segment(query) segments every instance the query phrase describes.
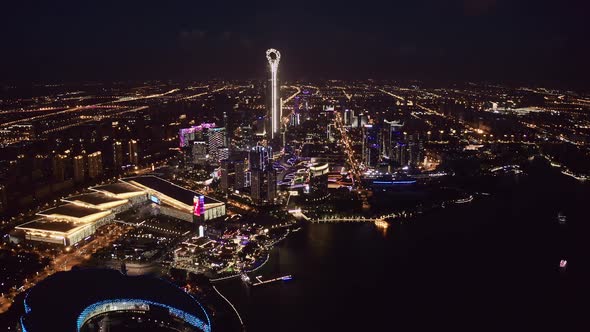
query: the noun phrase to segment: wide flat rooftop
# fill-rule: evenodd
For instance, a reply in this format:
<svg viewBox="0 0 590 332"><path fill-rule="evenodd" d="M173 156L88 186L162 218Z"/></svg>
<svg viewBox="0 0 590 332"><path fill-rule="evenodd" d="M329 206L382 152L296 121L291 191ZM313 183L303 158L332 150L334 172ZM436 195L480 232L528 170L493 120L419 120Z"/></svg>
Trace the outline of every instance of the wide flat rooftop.
<svg viewBox="0 0 590 332"><path fill-rule="evenodd" d="M66 233L80 226L80 224L76 224L72 222L62 221L50 221L43 219L39 219L37 220L31 221L16 227L18 229L26 228L29 229L33 229L43 231L52 231Z"/></svg>
<svg viewBox="0 0 590 332"><path fill-rule="evenodd" d="M99 205L107 203L123 202L127 200L123 199L120 199L108 196L101 193L94 192L92 193L88 193L69 197L64 200L71 202L78 201L89 204L94 205Z"/></svg>
<svg viewBox="0 0 590 332"><path fill-rule="evenodd" d="M102 210L93 208L85 207L73 204L65 204L60 206L48 209L37 213L38 215L47 216L56 215L60 215L77 218L81 218L100 213L105 212Z"/></svg>
<svg viewBox="0 0 590 332"><path fill-rule="evenodd" d="M195 203L193 203L194 196L198 196L202 194L179 186L170 182L155 176L140 176L136 177L123 179L123 181L129 182L133 181L141 185L149 188L184 204L191 206ZM223 203L210 197L205 196L205 204L208 204Z"/></svg>
<svg viewBox="0 0 590 332"><path fill-rule="evenodd" d="M108 184L94 187L90 189L92 189L96 191L102 191L111 193L117 195L121 194L134 193L139 193L144 191L141 189L127 183L123 182L118 182L116 183Z"/></svg>

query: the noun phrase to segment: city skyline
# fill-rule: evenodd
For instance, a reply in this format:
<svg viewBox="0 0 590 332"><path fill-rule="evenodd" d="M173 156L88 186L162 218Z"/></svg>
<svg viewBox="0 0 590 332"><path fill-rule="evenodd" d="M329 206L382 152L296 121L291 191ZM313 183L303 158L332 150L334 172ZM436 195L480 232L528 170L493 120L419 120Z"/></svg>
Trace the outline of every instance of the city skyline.
<svg viewBox="0 0 590 332"><path fill-rule="evenodd" d="M4 42L13 46L0 72L0 87L0 329L20 332L71 331L229 332L370 331L469 331L588 330L590 323L583 314L590 275L590 233L587 205L590 194L590 92L585 82L589 47L585 40L582 2L555 6L550 1L466 0L342 4L338 2L202 4L181 1L170 4L91 3L84 6L67 2L39 5L12 3L0 26L14 28Z"/></svg>

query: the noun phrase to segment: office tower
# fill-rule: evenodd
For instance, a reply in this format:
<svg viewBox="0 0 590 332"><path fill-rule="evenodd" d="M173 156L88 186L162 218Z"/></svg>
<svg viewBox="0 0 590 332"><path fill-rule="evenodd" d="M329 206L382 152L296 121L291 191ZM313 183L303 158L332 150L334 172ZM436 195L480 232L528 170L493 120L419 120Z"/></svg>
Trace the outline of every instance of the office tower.
<svg viewBox="0 0 590 332"><path fill-rule="evenodd" d="M73 161L73 165L74 181L78 183L84 182L85 178L85 169L84 156L80 155L78 155L74 157Z"/></svg>
<svg viewBox="0 0 590 332"><path fill-rule="evenodd" d="M211 128L215 128L217 124L213 123L203 123L197 126L193 126L189 128L184 128L179 130L179 135L180 147L189 147L192 141L200 141L205 140L204 135L205 131Z"/></svg>
<svg viewBox="0 0 590 332"><path fill-rule="evenodd" d="M210 160L214 164L218 164L220 160L220 149L225 146L225 139L226 135L225 128L210 128L207 133L208 135L208 152Z"/></svg>
<svg viewBox="0 0 590 332"><path fill-rule="evenodd" d="M270 139L280 138L281 111L280 92L280 86L278 76L278 68L281 56L279 51L271 48L266 51L266 55L269 65L270 75L267 88L268 112L267 118L268 117L270 121L269 131L267 129L267 134Z"/></svg>
<svg viewBox="0 0 590 332"><path fill-rule="evenodd" d="M251 196L254 203L258 204L273 203L276 198L277 192L277 180L276 171L272 166L268 157L269 148L258 146L250 152L250 172Z"/></svg>
<svg viewBox="0 0 590 332"><path fill-rule="evenodd" d="M242 126L244 127L240 127L241 140L240 145L241 149L244 150L250 150L251 147L254 146L254 131L252 127L250 126Z"/></svg>
<svg viewBox="0 0 590 332"><path fill-rule="evenodd" d="M336 131L336 128L334 124L333 123L329 123L327 127L327 138L329 142L334 142L336 139L335 135Z"/></svg>
<svg viewBox="0 0 590 332"><path fill-rule="evenodd" d="M309 169L309 193L315 197L326 197L328 194L328 180L329 166L326 162L322 164L316 164L312 165Z"/></svg>
<svg viewBox="0 0 590 332"><path fill-rule="evenodd" d="M298 126L300 123L300 115L299 111L295 109L290 115L289 121L289 125L292 126Z"/></svg>
<svg viewBox="0 0 590 332"><path fill-rule="evenodd" d="M233 186L232 185L232 177L235 177L235 170L233 169L233 165L231 161L227 159L225 159L220 161L220 171L221 175L220 178L221 188L224 193L225 193L231 190Z"/></svg>
<svg viewBox="0 0 590 332"><path fill-rule="evenodd" d="M192 151L193 163L197 165L202 165L200 166L206 165L208 159L207 150L207 143L204 141L194 141L193 145L192 146Z"/></svg>
<svg viewBox="0 0 590 332"><path fill-rule="evenodd" d="M397 142L395 148L394 155L394 159L396 163L400 166L407 166L409 161L408 160L408 146L402 142Z"/></svg>
<svg viewBox="0 0 590 332"><path fill-rule="evenodd" d="M382 137L382 155L389 159L394 159L394 151L397 143L401 138L401 129L404 124L399 121L393 121L383 120Z"/></svg>
<svg viewBox="0 0 590 332"><path fill-rule="evenodd" d="M263 146L256 146L250 150L249 155L249 169L260 169L264 171L269 167L270 160L272 159L272 148Z"/></svg>
<svg viewBox="0 0 590 332"><path fill-rule="evenodd" d="M228 159L230 154L229 148L225 146L224 146L218 149L218 158L220 161L226 159Z"/></svg>
<svg viewBox="0 0 590 332"><path fill-rule="evenodd" d="M67 156L65 155L58 154L53 156L52 161L52 165L53 179L57 182L63 182L65 179L66 168L66 164Z"/></svg>
<svg viewBox="0 0 590 332"><path fill-rule="evenodd" d="M89 178L94 179L99 178L102 174L102 153L99 151L87 155L88 161L88 172Z"/></svg>
<svg viewBox="0 0 590 332"><path fill-rule="evenodd" d="M139 163L139 159L138 144L137 140L130 140L128 144L129 158L129 163L132 165L138 165Z"/></svg>
<svg viewBox="0 0 590 332"><path fill-rule="evenodd" d="M124 158L122 142L118 141L113 142L113 166L116 171L120 171L123 165L123 156Z"/></svg>
<svg viewBox="0 0 590 332"><path fill-rule="evenodd" d="M409 161L412 166L416 167L422 164L424 159L424 146L423 141L419 133L413 133L410 137L408 144L409 156Z"/></svg>
<svg viewBox="0 0 590 332"><path fill-rule="evenodd" d="M380 148L378 136L378 128L376 128L371 125L364 125L362 128L362 162L367 166L375 166L378 161L379 152Z"/></svg>
<svg viewBox="0 0 590 332"><path fill-rule="evenodd" d="M277 176L276 171L274 168L270 167L269 168L265 173L265 179L267 192L266 193L266 199L269 203L273 203L275 201L277 192Z"/></svg>
<svg viewBox="0 0 590 332"><path fill-rule="evenodd" d="M246 176L245 172L246 168L246 164L244 160L239 160L235 162L235 189L239 190L245 187L246 187Z"/></svg>
<svg viewBox="0 0 590 332"><path fill-rule="evenodd" d="M229 134L232 133L232 132L229 126L229 121L228 117L227 112L224 111L223 114L223 127L226 128L226 132ZM229 145L228 142L225 142L225 145ZM227 136L226 134L226 138L227 140Z"/></svg>
<svg viewBox="0 0 590 332"><path fill-rule="evenodd" d="M355 117L354 111L349 109L345 109L344 112L344 125L347 126L351 126L353 125L353 121Z"/></svg>
<svg viewBox="0 0 590 332"><path fill-rule="evenodd" d="M251 169L250 173L251 175L251 197L254 203L260 203L262 199L263 191L262 192L263 180L263 176L264 172L262 170L258 169Z"/></svg>

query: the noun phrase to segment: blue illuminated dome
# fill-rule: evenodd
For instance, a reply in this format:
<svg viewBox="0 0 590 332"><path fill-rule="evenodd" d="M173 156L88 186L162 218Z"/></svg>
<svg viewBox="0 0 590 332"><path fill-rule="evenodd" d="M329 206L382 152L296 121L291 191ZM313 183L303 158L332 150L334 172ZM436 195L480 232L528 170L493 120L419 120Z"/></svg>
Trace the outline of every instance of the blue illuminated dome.
<svg viewBox="0 0 590 332"><path fill-rule="evenodd" d="M145 311L156 309L160 312L165 312L174 319L179 320L194 327L196 331L211 332L210 320L202 305L191 296L176 286L164 280L147 276L137 276L133 277L124 275L114 270L88 269L65 272L59 272L41 282L31 289L25 298L24 303L25 312L21 319L21 324L23 332L52 331L80 331L84 325L93 318L110 312Z"/></svg>

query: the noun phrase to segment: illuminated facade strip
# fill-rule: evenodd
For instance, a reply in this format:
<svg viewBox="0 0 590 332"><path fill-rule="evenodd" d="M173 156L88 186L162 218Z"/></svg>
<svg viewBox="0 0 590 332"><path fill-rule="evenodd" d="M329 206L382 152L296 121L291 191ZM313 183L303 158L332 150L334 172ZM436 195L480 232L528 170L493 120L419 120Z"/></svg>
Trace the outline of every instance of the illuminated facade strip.
<svg viewBox="0 0 590 332"><path fill-rule="evenodd" d="M209 318L205 312L208 322L206 323L197 317L184 311L162 303L141 299L110 299L92 304L83 310L78 317L76 324L78 332L81 331L82 326L89 320L95 316L109 312L115 311L138 310L149 310L149 306L155 306L167 309L171 315L182 320L204 332L210 332L211 328Z"/></svg>

